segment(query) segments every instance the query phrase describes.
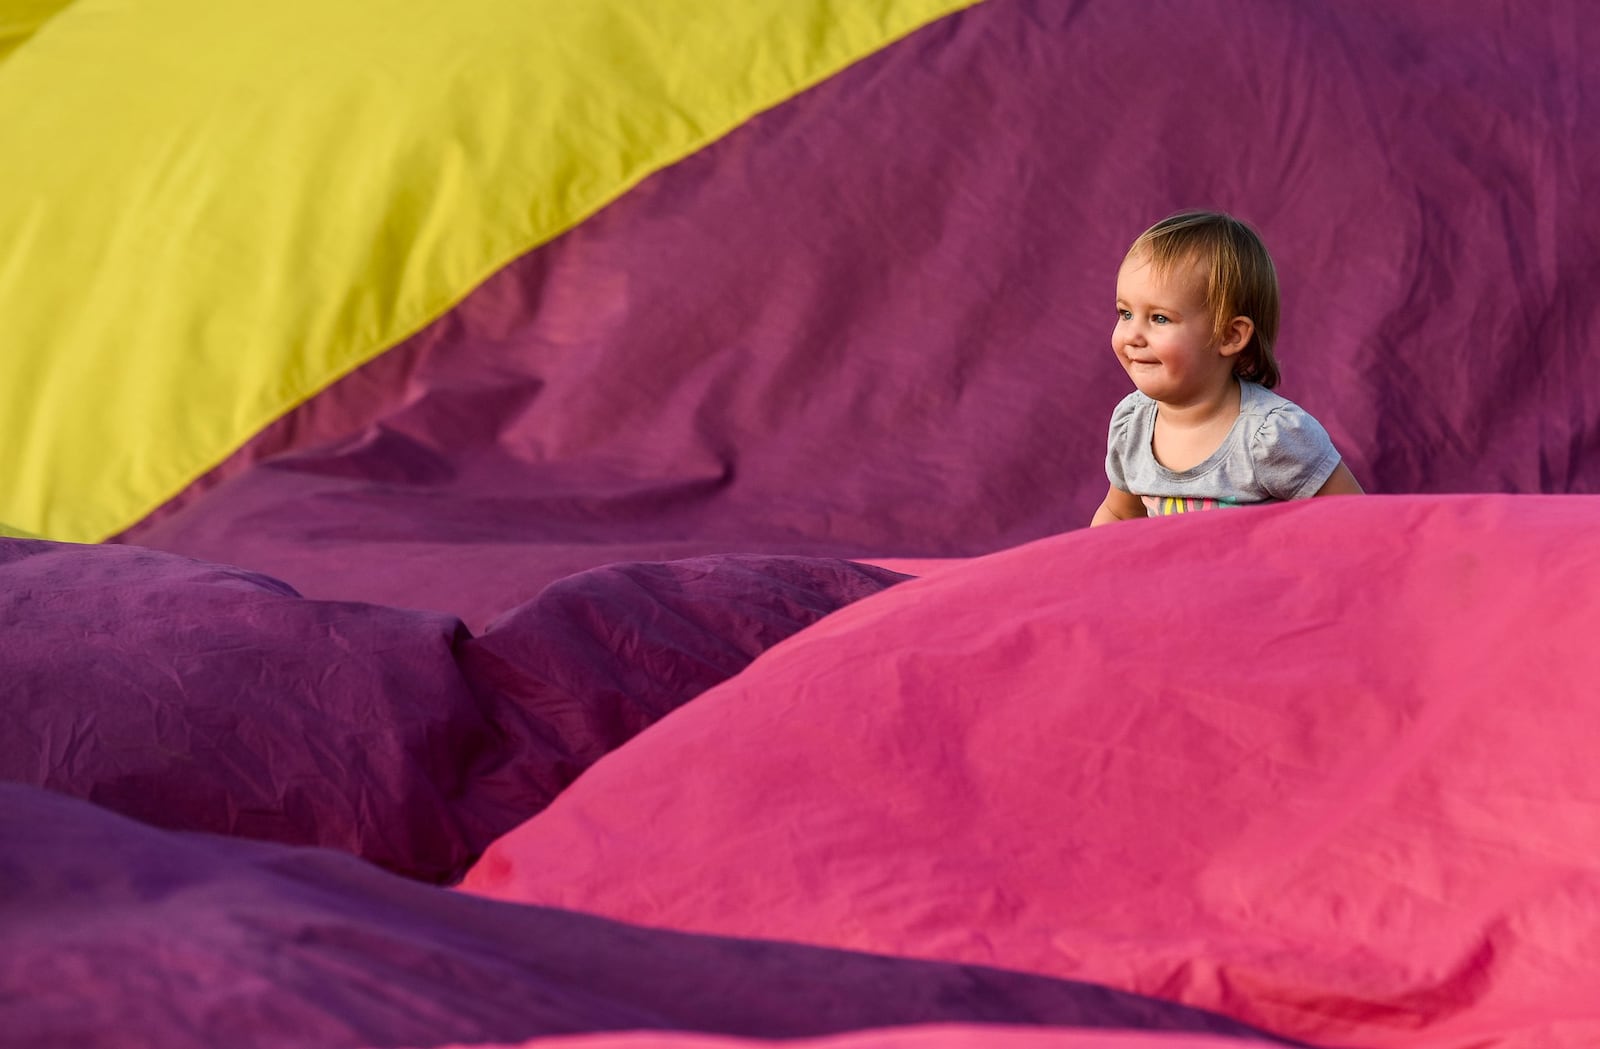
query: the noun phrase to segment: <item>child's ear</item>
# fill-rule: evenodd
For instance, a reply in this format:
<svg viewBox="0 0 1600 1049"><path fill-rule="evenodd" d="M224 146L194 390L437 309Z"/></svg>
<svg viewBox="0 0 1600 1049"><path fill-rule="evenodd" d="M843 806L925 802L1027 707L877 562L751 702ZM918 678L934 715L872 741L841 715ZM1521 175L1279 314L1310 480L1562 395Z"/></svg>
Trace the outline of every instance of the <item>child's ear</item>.
<svg viewBox="0 0 1600 1049"><path fill-rule="evenodd" d="M1229 320L1224 328L1219 350L1222 356L1229 357L1239 354L1249 344L1254 332L1254 323L1249 317L1237 316Z"/></svg>

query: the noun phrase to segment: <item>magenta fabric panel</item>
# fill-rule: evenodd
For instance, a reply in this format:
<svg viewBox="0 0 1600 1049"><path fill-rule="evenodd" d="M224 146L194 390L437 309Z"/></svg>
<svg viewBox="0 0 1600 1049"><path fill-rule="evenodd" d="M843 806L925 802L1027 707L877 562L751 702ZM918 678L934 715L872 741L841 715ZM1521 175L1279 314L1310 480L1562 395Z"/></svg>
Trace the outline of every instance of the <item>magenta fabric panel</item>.
<svg viewBox="0 0 1600 1049"><path fill-rule="evenodd" d="M524 1039L589 1031L702 1031L767 1040L901 1024L942 1023L1042 1025L1201 1033L1241 1045L1284 1044L1217 1015L1089 985L997 970L646 929L568 912L493 903L405 881L334 853L158 830L58 794L0 783L0 1044L8 1049L99 1049L258 1046L280 1049L348 1049Z"/></svg>
<svg viewBox="0 0 1600 1049"><path fill-rule="evenodd" d="M433 881L456 879L491 840L541 809L587 767L693 696L737 673L765 649L836 609L906 578L886 570L823 558L732 557L610 566L564 578L475 638L452 616L355 603L308 600L269 577L139 548L0 539L0 778L69 793L157 826L340 849L412 877Z"/></svg>
<svg viewBox="0 0 1600 1049"><path fill-rule="evenodd" d="M729 551L920 557L974 555L1084 524L1102 494L1105 423L1128 384L1109 351L1114 273L1126 243L1150 222L1181 206L1221 206L1259 225L1275 254L1285 290L1282 391L1324 421L1361 481L1376 492L1600 491L1600 357L1593 353L1600 230L1577 191L1600 178L1600 151L1586 134L1600 86L1596 21L1575 0L1542 0L1507 20L1500 5L1284 4L1234 0L1158 3L1134 16L1113 1L991 0L893 46L653 178L574 232L503 270L432 328L374 364L297 432L287 421L264 447L291 446L129 534L133 541L264 570L311 594L449 610L475 627L562 575L612 560L653 560Z"/></svg>
<svg viewBox="0 0 1600 1049"><path fill-rule="evenodd" d="M1317 1044L1402 1049L1478 1046L1579 1048L1600 1043L1594 960L1600 947L1600 704L1594 700L1600 675L1600 496L1346 497L1126 524L1063 535L942 570L841 610L635 739L485 854L463 885L493 898L567 907L650 925L1020 969L1181 1001Z"/></svg>

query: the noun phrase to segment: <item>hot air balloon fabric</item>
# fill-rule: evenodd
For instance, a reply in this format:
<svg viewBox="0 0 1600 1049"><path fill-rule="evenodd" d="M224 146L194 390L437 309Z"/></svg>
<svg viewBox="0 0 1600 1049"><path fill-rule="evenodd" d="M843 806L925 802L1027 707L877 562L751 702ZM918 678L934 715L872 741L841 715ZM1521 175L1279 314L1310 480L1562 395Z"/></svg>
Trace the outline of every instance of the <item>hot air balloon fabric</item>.
<svg viewBox="0 0 1600 1049"><path fill-rule="evenodd" d="M405 0L15 0L0 17L0 1046L742 1048L778 1041L820 1049L1322 1046L1341 1049L1583 1048L1600 1042L1600 781L1589 742L1600 737L1600 227L1585 190L1600 183L1600 20L1583 4L1042 0L467 0L446 6ZM1107 421L1129 385L1109 346L1117 266L1141 230L1183 208L1225 210L1261 231L1283 290L1279 390L1317 416L1368 494L1086 527L1106 488Z"/></svg>

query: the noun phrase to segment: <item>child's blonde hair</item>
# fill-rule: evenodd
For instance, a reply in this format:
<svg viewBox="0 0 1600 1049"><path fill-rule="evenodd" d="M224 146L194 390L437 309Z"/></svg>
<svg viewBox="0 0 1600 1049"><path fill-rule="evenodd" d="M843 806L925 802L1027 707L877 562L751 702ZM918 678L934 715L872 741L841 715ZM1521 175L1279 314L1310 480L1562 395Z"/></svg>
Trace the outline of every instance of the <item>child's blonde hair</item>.
<svg viewBox="0 0 1600 1049"><path fill-rule="evenodd" d="M1280 311L1279 291L1274 265L1259 235L1246 223L1222 213L1206 211L1184 211L1165 218L1141 234L1126 253L1128 258L1140 253L1148 257L1155 272L1164 275L1179 263L1195 263L1207 270L1205 304L1211 316L1215 338L1222 338L1229 320L1237 316L1249 317L1255 330L1235 362L1235 375L1271 389L1281 377L1273 352Z"/></svg>

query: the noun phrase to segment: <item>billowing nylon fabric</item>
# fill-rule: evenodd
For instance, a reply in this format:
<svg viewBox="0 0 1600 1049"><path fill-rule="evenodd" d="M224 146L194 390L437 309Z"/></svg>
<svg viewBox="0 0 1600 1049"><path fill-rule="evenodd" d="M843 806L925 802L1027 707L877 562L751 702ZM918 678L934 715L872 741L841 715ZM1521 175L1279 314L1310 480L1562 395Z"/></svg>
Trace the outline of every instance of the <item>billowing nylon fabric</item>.
<svg viewBox="0 0 1600 1049"><path fill-rule="evenodd" d="M491 840L542 808L586 767L698 693L740 672L758 653L841 606L905 578L885 570L825 559L737 556L599 568L563 579L474 638L454 616L353 603L310 601L266 576L135 548L0 540L0 683L0 779L49 787L160 826L339 849L420 880L453 881Z"/></svg>
<svg viewBox="0 0 1600 1049"><path fill-rule="evenodd" d="M8 0L0 11L0 63L30 39L46 23L74 0Z"/></svg>
<svg viewBox="0 0 1600 1049"><path fill-rule="evenodd" d="M76 0L0 64L0 521L38 531L15 497L52 519L166 483L185 490L108 546L0 540L0 780L0 883L0 1045L510 1045L571 1032L682 1029L688 1042L823 1036L845 1045L1082 1044L1097 1023L1125 1041L1248 1037L1239 1023L1351 1049L1587 1049L1600 1041L1592 971L1600 940L1594 685L1600 419L1600 231L1582 190L1599 182L1600 21L1578 0L1410 5L1249 0L991 0L927 24L796 96L825 50L836 65L932 18L934 7L742 3L736 22L683 25L687 4L201 5L193 0ZM1103 494L1106 419L1129 385L1108 351L1113 274L1130 237L1171 209L1226 207L1263 229L1286 291L1282 390L1324 421L1359 479L1383 495L1077 531ZM723 136L688 104L714 89L704 73L788 99ZM39 337L114 330L117 372ZM103 201L48 164L125 159ZM41 464L66 448L105 473L95 485ZM558 212L577 225L532 252L535 222ZM466 895L441 887L499 836ZM88 273L53 303L16 291ZM586 219L574 193L604 186L616 200ZM216 463L219 417L246 445ZM680 64L696 38L729 59ZM466 276L450 297L423 301L440 276ZM212 292L247 288L247 317ZM628 917L624 926L524 899Z"/></svg>
<svg viewBox="0 0 1600 1049"><path fill-rule="evenodd" d="M1099 983L1196 1005L1317 1044L1418 1049L1451 1046L1583 1047L1600 1040L1593 962L1600 949L1600 770L1590 753L1599 728L1600 498L1475 496L1347 498L1078 531L950 568L852 605L782 645L597 765L549 808L492 847L464 883L469 890L653 925L999 966Z"/></svg>
<svg viewBox="0 0 1600 1049"><path fill-rule="evenodd" d="M989 1026L927 1025L785 1042L787 1049L973 1049L979 1047L998 1049L1245 1049L1260 1042L1204 1035L1162 1033L1152 1034L1097 1030L1074 1030L1058 1027L1040 1030ZM652 1032L583 1036L571 1039L544 1039L523 1044L530 1049L727 1049L751 1049L751 1041L717 1036ZM515 1046L490 1046L478 1042L472 1049L519 1049Z"/></svg>
<svg viewBox="0 0 1600 1049"><path fill-rule="evenodd" d="M96 540L131 525L305 397L433 320L508 260L570 227L652 171L684 156L751 116L966 0L922 0L623 3L612 0L474 0L470 3L289 0L267 4L194 0L138 0L73 4L27 45L26 60L0 62L0 334L5 381L0 390L0 518L57 539Z"/></svg>
<svg viewBox="0 0 1600 1049"><path fill-rule="evenodd" d="M496 904L404 881L334 853L161 831L49 792L0 783L0 988L0 1047L30 1049L274 1047L278 1049L344 1049L523 1039L585 1031L702 1031L769 1040L893 1025L967 1023L980 1041L985 1022L1195 1033L1178 1049L1280 1044L1217 1015L1103 988L996 970L649 930L556 910Z"/></svg>
<svg viewBox="0 0 1600 1049"><path fill-rule="evenodd" d="M971 556L1082 525L1105 493L1105 426L1130 384L1109 350L1115 270L1130 239L1166 212L1195 204L1228 208L1261 226L1285 288L1281 391L1324 422L1361 482L1375 491L1600 491L1600 297L1600 229L1576 188L1600 180L1600 150L1574 127L1600 122L1597 21L1576 4L1547 0L1505 26L1500 5L1289 4L1204 0L1155 5L1130 34L1125 4L1003 0L974 7L902 41L648 181L567 236L499 273L451 314L272 436L281 454L130 534L131 540L262 569L312 594L443 608L476 625L558 576L610 560L676 558L736 549L852 556Z"/></svg>

